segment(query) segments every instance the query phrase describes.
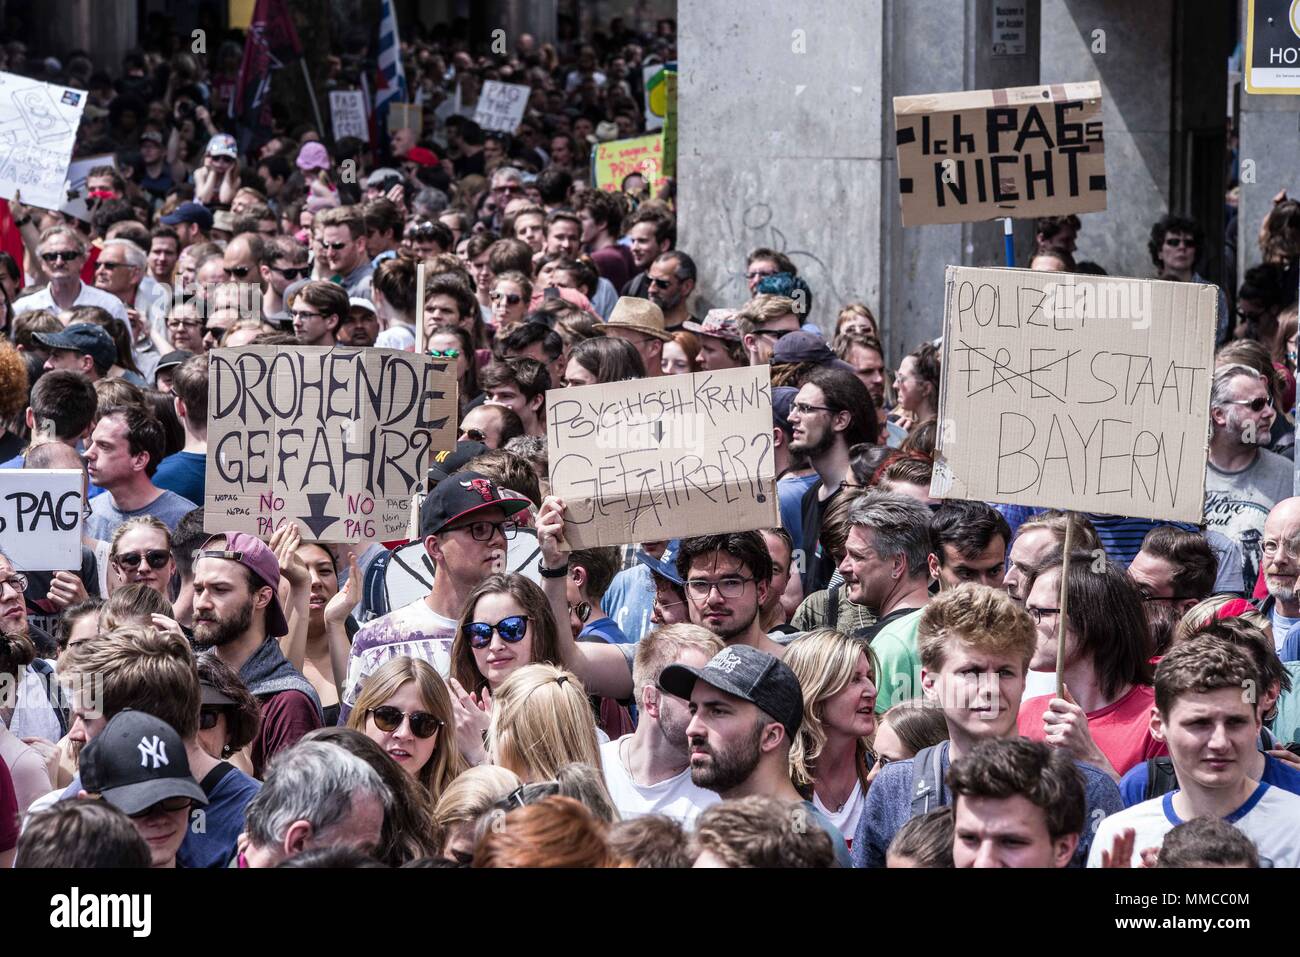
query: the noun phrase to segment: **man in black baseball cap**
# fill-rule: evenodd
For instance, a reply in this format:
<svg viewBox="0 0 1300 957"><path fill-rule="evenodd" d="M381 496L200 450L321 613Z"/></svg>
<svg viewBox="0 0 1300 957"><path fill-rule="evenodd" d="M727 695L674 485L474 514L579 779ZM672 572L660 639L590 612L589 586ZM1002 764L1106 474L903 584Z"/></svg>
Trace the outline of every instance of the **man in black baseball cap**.
<svg viewBox="0 0 1300 957"><path fill-rule="evenodd" d="M52 351L45 364L45 370L66 369L84 374L93 382L105 377L118 360L116 345L106 329L92 323L73 323L60 332L34 333L35 340Z"/></svg>
<svg viewBox="0 0 1300 957"><path fill-rule="evenodd" d="M733 644L723 649L702 668L679 664L668 665L660 674L658 685L662 691L690 701L691 720L686 729L692 783L720 794L724 800L759 795L791 803L791 828L816 824L830 835L840 866L851 866L843 836L810 801L805 801L790 779L789 750L802 725L804 712L802 689L792 669L778 658L745 644Z"/></svg>
<svg viewBox="0 0 1300 957"><path fill-rule="evenodd" d="M154 370L155 384L157 390L166 394L172 394L172 375L177 368L194 354L185 350L176 350L163 355L159 360Z"/></svg>
<svg viewBox="0 0 1300 957"><path fill-rule="evenodd" d="M192 805L207 806L207 796L191 775L186 748L178 733L164 721L145 712L128 709L117 713L80 753L79 768L83 788L80 797L96 796L125 812L149 847L152 868L175 868L177 852L186 835Z"/></svg>
<svg viewBox="0 0 1300 957"><path fill-rule="evenodd" d="M341 705L341 719L345 721L365 678L392 657L409 656L425 660L443 675L450 673L450 652L458 618L469 594L487 575L504 570L508 541L515 537L515 515L533 504L529 500L504 495L498 486L479 472L459 471L441 480L421 504L419 532L434 570L430 594L366 624L353 639L346 684Z"/></svg>

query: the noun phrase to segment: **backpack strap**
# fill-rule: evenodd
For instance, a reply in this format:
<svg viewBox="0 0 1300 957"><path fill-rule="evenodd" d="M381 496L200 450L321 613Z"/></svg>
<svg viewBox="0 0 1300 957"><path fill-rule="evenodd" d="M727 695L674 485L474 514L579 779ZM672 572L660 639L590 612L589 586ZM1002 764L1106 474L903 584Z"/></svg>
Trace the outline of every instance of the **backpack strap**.
<svg viewBox="0 0 1300 957"><path fill-rule="evenodd" d="M912 786L911 817L917 817L941 806L942 790L942 762L944 745L948 742L943 742L937 745L922 749L913 759L912 772Z"/></svg>
<svg viewBox="0 0 1300 957"><path fill-rule="evenodd" d="M836 630L838 621L838 598L841 585L839 582L830 586L828 591L825 622L825 627Z"/></svg>
<svg viewBox="0 0 1300 957"><path fill-rule="evenodd" d="M1167 756L1160 756L1146 760L1148 776L1146 787L1144 793L1144 799L1152 799L1179 788L1177 776L1171 758Z"/></svg>

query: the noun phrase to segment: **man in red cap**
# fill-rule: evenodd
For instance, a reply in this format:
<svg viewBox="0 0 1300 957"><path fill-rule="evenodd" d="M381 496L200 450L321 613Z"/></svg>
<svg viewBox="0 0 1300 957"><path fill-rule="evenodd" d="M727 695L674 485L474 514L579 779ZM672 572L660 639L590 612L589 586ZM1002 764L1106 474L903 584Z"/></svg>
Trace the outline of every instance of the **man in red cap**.
<svg viewBox="0 0 1300 957"><path fill-rule="evenodd" d="M256 536L241 531L213 535L197 555L194 566L193 640L196 650L213 649L218 658L236 672L262 704L260 727L250 749L255 775L260 778L267 763L278 752L295 744L306 732L324 725L319 698L307 679L283 656L277 639L288 633L288 623L277 593L281 568L274 552Z"/></svg>

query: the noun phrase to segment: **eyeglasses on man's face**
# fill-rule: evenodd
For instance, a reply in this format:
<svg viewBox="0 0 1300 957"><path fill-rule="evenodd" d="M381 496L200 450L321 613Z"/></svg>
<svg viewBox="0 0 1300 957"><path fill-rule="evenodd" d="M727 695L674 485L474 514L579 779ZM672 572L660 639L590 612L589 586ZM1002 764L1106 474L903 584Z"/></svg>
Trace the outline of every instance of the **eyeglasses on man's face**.
<svg viewBox="0 0 1300 957"><path fill-rule="evenodd" d="M514 521L505 521L496 523L485 521L478 521L467 524L446 529L447 533L468 530L473 540L481 542L491 541L498 530L506 540L514 540L518 526Z"/></svg>
<svg viewBox="0 0 1300 957"><path fill-rule="evenodd" d="M715 588L723 598L728 598L732 599L740 597L743 593L747 584L756 579L750 578L735 576L717 580L691 579L686 582L686 588L690 597L697 601L706 600Z"/></svg>

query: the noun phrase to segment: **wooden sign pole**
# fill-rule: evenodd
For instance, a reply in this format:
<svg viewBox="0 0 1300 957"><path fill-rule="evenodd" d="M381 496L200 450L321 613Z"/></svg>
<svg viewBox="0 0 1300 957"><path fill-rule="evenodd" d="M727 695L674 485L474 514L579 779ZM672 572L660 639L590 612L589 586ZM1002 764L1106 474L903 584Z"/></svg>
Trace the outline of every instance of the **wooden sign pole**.
<svg viewBox="0 0 1300 957"><path fill-rule="evenodd" d="M424 315L424 304L426 273L426 264L422 259L417 265L417 278L415 318L416 353L422 355L426 353L426 337Z"/></svg>
<svg viewBox="0 0 1300 957"><path fill-rule="evenodd" d="M1059 609L1057 624L1056 696L1064 699L1064 683L1063 679L1064 655L1066 640L1068 595L1068 579L1072 546L1072 531L1074 523L1074 513L1067 510L1061 574Z"/></svg>

